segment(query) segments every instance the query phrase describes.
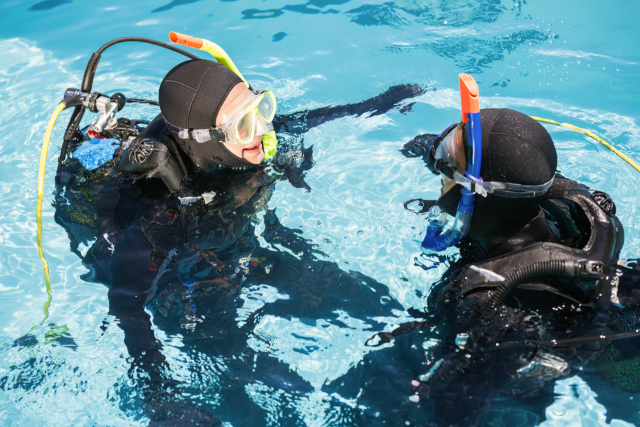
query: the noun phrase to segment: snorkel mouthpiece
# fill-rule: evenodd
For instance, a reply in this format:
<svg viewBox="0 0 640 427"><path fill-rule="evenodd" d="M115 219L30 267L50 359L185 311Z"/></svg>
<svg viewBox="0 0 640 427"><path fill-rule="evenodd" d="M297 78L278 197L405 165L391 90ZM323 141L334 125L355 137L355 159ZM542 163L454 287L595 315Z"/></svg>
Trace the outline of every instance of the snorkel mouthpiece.
<svg viewBox="0 0 640 427"><path fill-rule="evenodd" d="M469 229L475 201L475 193L463 187L461 191L462 198L458 206L454 222L451 228L445 231L446 216L436 204L430 211L428 217L429 222L426 235L422 243L422 247L429 251L439 252L457 244L465 237ZM467 164L465 175L472 180L476 180L480 178L482 151L482 140L479 101L479 92L477 84L469 74L459 74L461 99L462 121L467 124L467 133L468 137L466 149L466 160Z"/></svg>
<svg viewBox="0 0 640 427"><path fill-rule="evenodd" d="M277 151L278 141L274 130L271 130L262 136L262 141L265 161L272 159L276 155Z"/></svg>

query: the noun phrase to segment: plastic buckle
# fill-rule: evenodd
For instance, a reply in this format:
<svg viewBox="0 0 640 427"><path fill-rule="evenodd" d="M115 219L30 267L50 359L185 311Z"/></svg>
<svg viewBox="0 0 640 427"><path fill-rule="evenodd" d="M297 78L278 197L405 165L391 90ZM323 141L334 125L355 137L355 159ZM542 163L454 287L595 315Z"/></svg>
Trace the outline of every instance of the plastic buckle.
<svg viewBox="0 0 640 427"><path fill-rule="evenodd" d="M488 196L487 195L487 192L484 187L483 184L484 183L482 178L477 178L473 176L466 172L465 173L465 177L470 181L469 186L469 190L473 193L479 194L484 197Z"/></svg>
<svg viewBox="0 0 640 427"><path fill-rule="evenodd" d="M615 215L616 211L616 207L615 204L611 198L607 193L599 191L594 191L592 196L594 200L599 206L602 210L610 214Z"/></svg>
<svg viewBox="0 0 640 427"><path fill-rule="evenodd" d="M457 170L457 169L448 163L444 162L443 162L440 168L440 171L448 178L453 180L454 174Z"/></svg>

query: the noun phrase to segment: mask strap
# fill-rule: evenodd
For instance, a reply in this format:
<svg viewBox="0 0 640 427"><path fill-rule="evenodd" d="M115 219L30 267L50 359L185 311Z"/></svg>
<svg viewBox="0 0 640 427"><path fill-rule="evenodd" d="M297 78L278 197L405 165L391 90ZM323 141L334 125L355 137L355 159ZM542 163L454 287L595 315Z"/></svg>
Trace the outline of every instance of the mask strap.
<svg viewBox="0 0 640 427"><path fill-rule="evenodd" d="M184 139L192 139L197 141L198 143L202 143L210 141L215 141L222 142L226 140L226 136L225 133L217 128L203 129L188 129L177 126L170 123L162 116L169 130L178 134L179 138Z"/></svg>
<svg viewBox="0 0 640 427"><path fill-rule="evenodd" d="M480 178L476 178L468 174L465 176L456 171L453 175L454 181L473 193L479 194L485 198L488 194L493 194L497 196L508 198L530 198L544 195L553 183L554 177L546 183L538 185L528 185L512 183L498 182L491 181L486 183Z"/></svg>
<svg viewBox="0 0 640 427"><path fill-rule="evenodd" d="M528 198L540 196L546 193L553 183L555 177L552 177L548 182L538 185L526 185L513 183L497 182L486 182L483 184L488 193L494 194L498 196L509 198Z"/></svg>

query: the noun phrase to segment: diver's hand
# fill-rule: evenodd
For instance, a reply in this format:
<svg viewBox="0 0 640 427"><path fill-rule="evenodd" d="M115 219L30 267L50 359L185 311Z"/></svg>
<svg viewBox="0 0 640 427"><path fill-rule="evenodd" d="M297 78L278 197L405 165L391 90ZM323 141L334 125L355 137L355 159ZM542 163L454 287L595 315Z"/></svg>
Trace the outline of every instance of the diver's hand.
<svg viewBox="0 0 640 427"><path fill-rule="evenodd" d="M418 157L422 156L424 161L426 163L429 150L435 141L438 135L432 134L424 134L417 136L405 144L400 151L405 157L410 158Z"/></svg>
<svg viewBox="0 0 640 427"><path fill-rule="evenodd" d="M306 148L302 148L300 152L302 157L302 160L299 165L288 168L284 171L283 178L287 179L294 188L304 188L307 192L311 191L311 188L305 180L306 175L306 171L310 170L315 164L313 157L313 146Z"/></svg>
<svg viewBox="0 0 640 427"><path fill-rule="evenodd" d="M386 113L392 109L400 107L399 111L403 114L410 111L414 103L407 103L403 101L422 95L426 92L426 88L416 84L402 84L391 87L381 94L371 99L359 103L368 110L361 113L370 112L372 116Z"/></svg>
<svg viewBox="0 0 640 427"><path fill-rule="evenodd" d="M417 198L416 199L412 199L404 203L404 207L405 209L418 214L428 213L431 208L437 204L437 200L429 200Z"/></svg>

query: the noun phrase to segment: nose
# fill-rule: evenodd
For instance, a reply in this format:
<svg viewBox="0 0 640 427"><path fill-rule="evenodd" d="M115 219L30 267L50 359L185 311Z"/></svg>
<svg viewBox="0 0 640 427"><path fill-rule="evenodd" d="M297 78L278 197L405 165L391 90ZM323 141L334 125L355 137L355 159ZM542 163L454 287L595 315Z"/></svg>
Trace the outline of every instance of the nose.
<svg viewBox="0 0 640 427"><path fill-rule="evenodd" d="M267 133L269 130L268 128L262 119L258 118L257 122L256 131L256 136L261 136Z"/></svg>

